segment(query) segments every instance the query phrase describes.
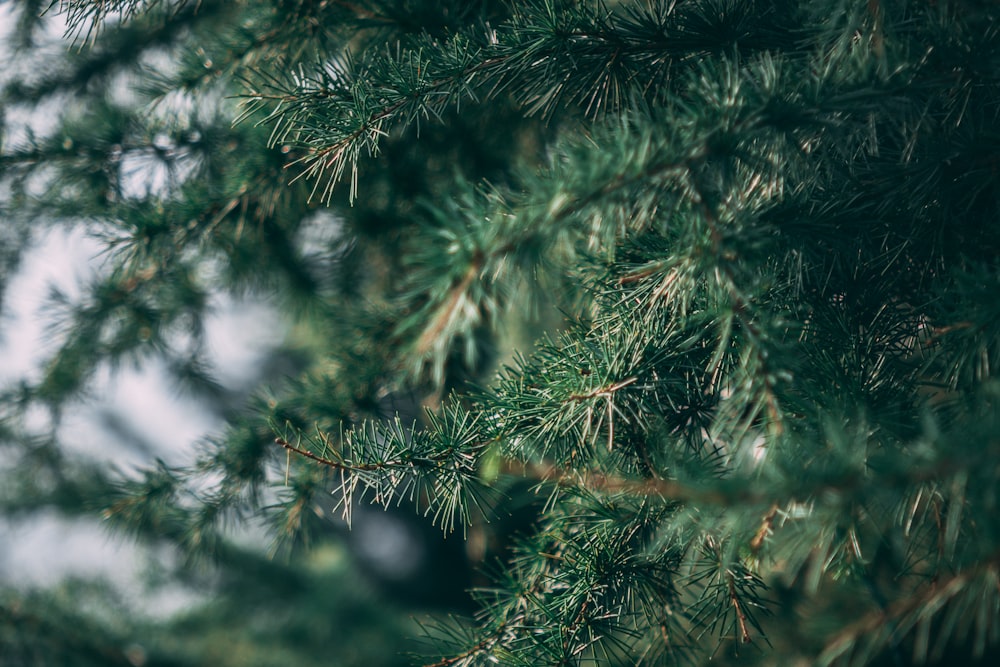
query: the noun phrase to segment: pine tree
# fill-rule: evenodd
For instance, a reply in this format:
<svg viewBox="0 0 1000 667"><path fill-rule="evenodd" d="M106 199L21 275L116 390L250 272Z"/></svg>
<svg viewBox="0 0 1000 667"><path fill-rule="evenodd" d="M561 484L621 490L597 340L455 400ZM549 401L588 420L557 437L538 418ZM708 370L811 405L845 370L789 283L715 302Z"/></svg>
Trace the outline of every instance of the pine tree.
<svg viewBox="0 0 1000 667"><path fill-rule="evenodd" d="M427 619L424 665L654 665L717 660L763 664L861 665L988 661L1000 638L1000 420L998 272L1000 8L980 0L763 0L435 2L396 0L105 2L67 0L57 5L81 45L63 69L17 78L4 92L10 106L72 93L90 102L69 111L53 134L4 144L4 214L22 237L39 220L87 219L106 233L114 267L67 316L65 340L41 379L8 394L7 439L43 467L59 460L25 442L18 416L40 404L57 416L101 365L165 355L192 388L213 391L198 335L211 288L269 293L293 319L301 373L271 387L186 469L159 468L95 492L107 521L134 534L171 539L191 554L226 551L225 522L279 498L267 513L286 550L297 553L333 508L348 520L360 503L406 507L467 544L487 576L474 591L476 615ZM159 161L168 177L138 195L124 174L129 155ZM24 3L19 15L28 45L37 3ZM121 78L142 106L119 104Z"/></svg>

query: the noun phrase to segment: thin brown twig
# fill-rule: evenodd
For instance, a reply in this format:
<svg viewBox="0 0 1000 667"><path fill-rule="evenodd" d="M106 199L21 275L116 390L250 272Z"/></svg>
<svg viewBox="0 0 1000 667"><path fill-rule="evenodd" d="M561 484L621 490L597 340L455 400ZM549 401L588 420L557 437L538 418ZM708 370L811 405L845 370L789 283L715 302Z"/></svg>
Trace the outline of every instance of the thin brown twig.
<svg viewBox="0 0 1000 667"><path fill-rule="evenodd" d="M298 447L288 442L281 437L275 438L275 443L292 452L294 452L304 457L330 467L343 470L347 470L351 467L336 461L319 456L310 451Z"/></svg>
<svg viewBox="0 0 1000 667"><path fill-rule="evenodd" d="M438 662L427 664L423 667L448 667L468 658L477 653L487 650L500 641L498 636L503 633L505 627L501 626L495 634L485 638L469 649L455 656L447 658L443 658Z"/></svg>
<svg viewBox="0 0 1000 667"><path fill-rule="evenodd" d="M369 20L382 21L387 23L392 22L390 18L365 9L345 0L330 0L332 4L343 8L353 13L357 18Z"/></svg>
<svg viewBox="0 0 1000 667"><path fill-rule="evenodd" d="M636 382L638 378L631 377L624 380L605 387L599 388L585 394L575 394L570 396L568 400L581 401L601 397L605 399L607 406L606 408L608 420L608 432L607 443L608 451L612 451L614 443L614 413L613 394L619 390Z"/></svg>
<svg viewBox="0 0 1000 667"><path fill-rule="evenodd" d="M523 464L519 462L511 462L508 466L508 472L527 476L542 482L550 482L561 486L586 488L595 491L610 493L622 492L637 495L651 495L684 502L702 502L715 505L724 505L739 501L744 502L754 502L761 499L747 492L731 493L715 489L709 490L699 489L679 482L657 478L638 480L629 480L595 471L578 472L563 469L551 464Z"/></svg>
<svg viewBox="0 0 1000 667"><path fill-rule="evenodd" d="M462 298L478 276L482 268L484 259L481 253L476 253L466 272L460 281L451 288L450 295L447 301L439 307L438 312L418 340L415 346L417 354L422 356L428 353L452 319L461 302Z"/></svg>
<svg viewBox="0 0 1000 667"><path fill-rule="evenodd" d="M858 637L868 636L881 626L895 621L922 608L933 609L939 612L948 601L958 595L965 586L975 578L991 572L995 575L1000 568L1000 549L971 567L942 582L936 580L926 588L910 596L898 600L885 609L880 608L867 614L840 632L828 643L823 656L834 656L842 655L850 649Z"/></svg>
<svg viewBox="0 0 1000 667"><path fill-rule="evenodd" d="M740 633L740 641L745 644L752 642L747 623L747 619L737 595L733 573L728 572L727 576L729 595L736 614Z"/></svg>
<svg viewBox="0 0 1000 667"><path fill-rule="evenodd" d="M663 268L666 262L654 262L637 268L634 270L621 276L618 280L620 285L624 285L641 281L646 278L656 274Z"/></svg>
<svg viewBox="0 0 1000 667"><path fill-rule="evenodd" d="M577 401L581 401L599 397L607 397L621 389L638 381L638 378L633 376L619 382L603 387L598 388L585 394L574 394L569 397L570 400Z"/></svg>
<svg viewBox="0 0 1000 667"><path fill-rule="evenodd" d="M275 438L275 443L290 451L328 467L346 472L366 472L384 469L400 464L396 462L391 462L360 464L352 464L340 461L329 459L318 455L308 450L293 445L282 438Z"/></svg>
<svg viewBox="0 0 1000 667"><path fill-rule="evenodd" d="M773 503L768 512L763 519L760 527L750 543L750 547L753 553L759 552L765 540L772 530L774 520L778 511L778 503Z"/></svg>

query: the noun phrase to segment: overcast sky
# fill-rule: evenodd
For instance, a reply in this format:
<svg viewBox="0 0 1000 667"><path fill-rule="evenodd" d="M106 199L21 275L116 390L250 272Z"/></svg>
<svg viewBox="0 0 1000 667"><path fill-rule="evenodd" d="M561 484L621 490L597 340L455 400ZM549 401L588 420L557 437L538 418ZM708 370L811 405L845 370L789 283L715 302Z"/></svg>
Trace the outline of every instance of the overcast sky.
<svg viewBox="0 0 1000 667"><path fill-rule="evenodd" d="M100 372L87 399L68 410L57 432L65 446L122 470L133 470L160 458L172 465L192 462L200 441L223 427L220 419L197 400L180 393L159 362L154 361L139 367ZM54 287L75 299L83 298L79 285L102 269L100 246L81 229L68 230L58 228L42 232L3 297L4 311L0 319L0 384L38 378L45 360L56 342L50 334L54 318L46 299ZM69 521L55 515L33 516L27 521L12 523L0 517L0 577L9 585L46 585L68 575L87 577L106 576L130 594L144 567L135 547L109 534L98 522ZM280 342L281 328L254 326L259 321L275 322L277 318L267 305L259 302L235 302L218 295L213 315L206 324L207 348L223 383L236 390L255 378L255 368L271 348ZM48 427L47 414L36 413L34 427L41 433ZM162 608L170 602L159 599L154 606ZM175 603L184 602L184 597L173 597Z"/></svg>
<svg viewBox="0 0 1000 667"><path fill-rule="evenodd" d="M192 462L199 442L222 427L221 419L196 400L179 392L158 361L141 366L99 371L87 400L70 408L60 424L58 435L66 446L122 470L133 470L160 458L173 465ZM105 269L101 244L83 228L52 227L41 224L16 276L6 285L0 316L0 385L38 379L48 356L60 342L52 334L56 319L49 296L54 289L76 302L85 296L80 287ZM48 515L14 523L0 517L0 583L32 586L51 583L66 575L107 576L126 589L131 589L142 568L135 546L111 536L98 524ZM207 349L223 386L239 390L254 379L262 357L282 340L281 326L258 327L255 323L281 321L265 303L257 301L236 302L220 294L213 301L213 314L206 324ZM3 138L7 146L23 141L29 128L40 137L52 129L52 120L63 100L56 100L39 110L5 109L8 122L21 127ZM13 27L12 3L0 1L0 56L6 64L0 74L0 86L14 73L39 65L11 57L4 45ZM51 49L66 49L61 22L57 18L41 36ZM51 421L41 408L30 419L37 432L45 432ZM139 164L131 172L136 182L156 182Z"/></svg>

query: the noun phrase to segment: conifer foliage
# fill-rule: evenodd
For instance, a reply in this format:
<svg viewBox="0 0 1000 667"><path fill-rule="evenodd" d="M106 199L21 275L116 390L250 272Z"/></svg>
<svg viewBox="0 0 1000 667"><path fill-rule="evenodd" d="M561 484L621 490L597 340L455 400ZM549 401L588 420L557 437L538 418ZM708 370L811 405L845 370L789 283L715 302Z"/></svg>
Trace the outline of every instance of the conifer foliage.
<svg viewBox="0 0 1000 667"><path fill-rule="evenodd" d="M3 211L14 233L84 217L106 236L113 268L66 312L66 335L41 380L9 392L5 438L20 443L19 414L37 404L57 414L101 365L162 355L194 391L214 390L199 332L214 289L270 294L296 324L302 372L274 385L188 468L151 470L140 480L109 484L102 509L109 522L140 535L166 537L195 553L221 545L225 522L269 503L275 533L296 549L332 509L349 518L360 502L411 507L453 538L488 543L474 618L430 618L421 665L655 665L731 659L762 664L866 665L985 659L1000 641L1000 300L1000 8L987 0L567 0L481 1L363 0L62 1L47 9L64 15L79 44L59 68L20 76L4 91L8 105L30 105L60 95L80 97L50 136L28 136L3 146ZM163 166L161 183L137 193L125 167L140 158ZM17 5L27 50L38 2ZM385 408L401 396L422 405L418 416ZM143 104L126 106L115 97L123 87ZM503 530L527 506L531 520Z"/></svg>

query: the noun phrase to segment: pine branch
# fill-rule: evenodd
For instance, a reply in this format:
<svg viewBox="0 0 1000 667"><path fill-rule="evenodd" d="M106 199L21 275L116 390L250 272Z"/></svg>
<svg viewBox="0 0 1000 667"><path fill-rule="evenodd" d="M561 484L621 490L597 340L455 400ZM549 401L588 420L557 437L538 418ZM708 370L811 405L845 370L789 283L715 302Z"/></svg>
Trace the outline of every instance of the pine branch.
<svg viewBox="0 0 1000 667"><path fill-rule="evenodd" d="M334 493L340 496L338 504L349 523L355 503L370 495L372 501L386 507L406 500L418 506L426 502L423 514L432 516L434 523L446 531L454 530L456 522L462 523L463 531L472 520L474 512L489 513L495 491L485 486L479 476L479 461L492 442L479 439L478 423L482 417L466 412L459 404L447 403L439 414L427 413L429 428L421 430L414 426L406 429L398 419L384 423L372 422L342 434L337 447L326 434L320 433L313 440L313 451L290 443L287 437L279 436L274 442L287 450L340 473L340 483Z"/></svg>
<svg viewBox="0 0 1000 667"><path fill-rule="evenodd" d="M727 572L726 576L729 594L729 598L737 617L739 632L738 638L741 643L748 644L752 641L748 626L747 617L742 608L740 600L736 589L734 576L731 572Z"/></svg>
<svg viewBox="0 0 1000 667"><path fill-rule="evenodd" d="M454 656L443 658L437 662L425 664L424 667L450 667L463 664L481 654L489 654L492 650L499 642L499 636L505 632L502 626L497 631L495 636L490 636L485 638L467 650Z"/></svg>
<svg viewBox="0 0 1000 667"><path fill-rule="evenodd" d="M3 447L33 464L34 477L18 471L3 504L23 516L32 502L83 506L88 488L55 463L54 444L33 453L17 427L41 404L57 410L87 390L102 363L159 359L193 384L221 392L204 355L201 329L217 295L265 292L292 321L293 378L250 400L257 417L240 418L188 468L159 467L103 493L104 519L133 535L172 541L187 555L227 551L223 522L247 519L283 476L270 516L290 552L320 533L328 493L347 519L360 501L412 506L445 530L473 526L469 560L501 556L492 587L477 591L478 620L453 630L441 626L432 666L667 663L691 643L695 662L723 642L736 651L779 632L770 661L868 663L895 645L913 646L917 658L937 657L952 640L978 655L995 639L1000 575L996 514L999 348L996 117L1000 44L995 7L973 0L941 4L747 0L493 3L355 0L217 3L66 0L63 9L92 29L93 48L38 76L12 72L6 99L32 102L61 91L81 97L87 109L39 139L5 122L3 135L28 138L0 151L0 207L23 231L71 220L107 232L109 273L65 306L64 342L40 379L4 392ZM148 158L165 168L171 185L136 196L126 188L127 162ZM145 77L151 47L165 58L164 74L128 90L159 105L151 113L107 87L122 74ZM243 80L245 111L272 132L269 140L251 125L234 133L224 101L236 78ZM767 625L767 583L778 582L796 623ZM435 406L417 419L383 415L421 404ZM350 172L351 188L341 207L332 190ZM485 386L440 402L444 387ZM307 203L310 196L335 207L326 213ZM513 359L491 380L489 365ZM518 509L509 526L497 509Z"/></svg>
<svg viewBox="0 0 1000 667"><path fill-rule="evenodd" d="M357 163L364 151L373 156L391 127L406 127L420 118L440 117L445 109L466 99L487 101L508 90L530 110L549 116L568 98L583 104L588 114L618 110L629 96L635 78L637 63L628 62L638 57L649 68L649 53L658 53L656 67L664 70L693 54L683 47L678 49L670 38L672 30L690 37L697 31L680 16L666 20L632 9L628 18L614 18L606 11L589 12L581 6L578 13L559 13L541 4L530 6L499 30L477 25L474 33L454 35L444 43L424 40L397 45L396 53L379 54L354 67L350 60L331 71L322 68L312 75L300 73L287 83L275 82L273 92L253 90L246 96L251 103L245 117L272 103L274 107L260 122L274 125L272 144L292 141L307 152L298 161L304 168L300 175L315 180L321 201L330 202L333 189L349 165L351 169L351 200L357 195ZM596 69L596 81L581 79L581 66ZM382 84L377 90L367 85L366 80L377 78ZM705 26L705 40L715 40L710 26ZM704 46L686 41L695 52ZM566 63L576 61L578 65L566 70ZM476 35L486 31L486 41Z"/></svg>
<svg viewBox="0 0 1000 667"><path fill-rule="evenodd" d="M983 615L983 610L995 607L1000 597L1000 550L959 572L951 577L937 580L932 584L894 601L886 608L871 612L841 630L828 642L819 660L822 665L834 664L841 660L851 661L862 642L864 654L858 657L863 660L896 641L914 627L921 628L915 656L920 661L927 660L929 653L928 635L933 618L945 615L950 619L937 634L934 652L939 656L952 638L951 633L958 632L955 621L960 617L967 617L977 633L976 645L978 655L983 652L992 623L996 622L996 613Z"/></svg>
<svg viewBox="0 0 1000 667"><path fill-rule="evenodd" d="M483 72L502 63L502 59L490 58L476 60L476 49L460 41L454 44L455 54L437 68L416 49L378 57L354 70L349 60L331 73L325 69L311 77L300 74L294 81L295 90L288 91L278 82L276 93L250 92L246 97L252 102L243 117L249 116L268 103L277 103L274 109L259 122L275 125L270 145L293 142L307 152L290 165L301 165L305 168L296 178L306 177L316 181L313 194L322 186L320 200L329 203L335 186L347 166L351 166L351 201L357 196L357 163L362 153L377 154L380 140L389 134L388 126L399 124L405 127L421 117L440 116L444 109L464 98L476 98L468 83ZM365 81L371 76L370 71L387 70L394 78L378 89L370 88Z"/></svg>
<svg viewBox="0 0 1000 667"><path fill-rule="evenodd" d="M467 292L474 281L478 280L483 267L483 258L477 255L473 257L471 264L460 281L451 289L448 299L440 305L436 313L424 332L415 343L415 354L421 357L428 355L433 347L439 346L443 338L447 340L443 335L446 330L455 326L455 322L467 298ZM444 356L439 353L438 357Z"/></svg>

